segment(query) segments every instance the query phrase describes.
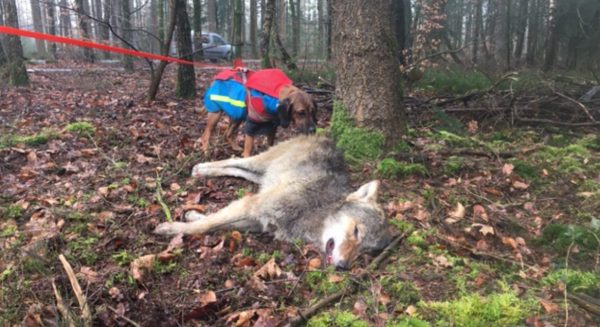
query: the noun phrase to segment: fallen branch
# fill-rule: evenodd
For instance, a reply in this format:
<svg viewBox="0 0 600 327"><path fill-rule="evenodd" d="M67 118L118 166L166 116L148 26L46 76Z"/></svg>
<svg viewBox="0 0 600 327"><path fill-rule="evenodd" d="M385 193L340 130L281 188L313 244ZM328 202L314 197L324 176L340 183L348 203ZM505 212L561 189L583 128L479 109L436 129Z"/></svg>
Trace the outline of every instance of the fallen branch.
<svg viewBox="0 0 600 327"><path fill-rule="evenodd" d="M75 327L76 325L70 313L65 304L63 299L58 290L54 281L53 279L51 283L56 299L56 303L57 309L59 312L68 323L68 327Z"/></svg>
<svg viewBox="0 0 600 327"><path fill-rule="evenodd" d="M591 114L587 107L582 103L566 95L555 90L553 90L554 94L558 95L558 96L576 104L576 105L580 107L591 121L595 122L596 120Z"/></svg>
<svg viewBox="0 0 600 327"><path fill-rule="evenodd" d="M164 201L162 197L162 189L161 184L162 180L158 173L157 173L155 198L160 205L165 215L168 222L171 223L173 222L171 213L169 208Z"/></svg>
<svg viewBox="0 0 600 327"><path fill-rule="evenodd" d="M567 295L568 299L587 311L600 317L600 300L591 297L585 294L571 293Z"/></svg>
<svg viewBox="0 0 600 327"><path fill-rule="evenodd" d="M74 272L71 266L62 253L61 255L60 253L59 258L66 272L82 312L83 326L88 327L92 327L92 319L91 312L87 303L86 299L78 282Z"/></svg>
<svg viewBox="0 0 600 327"><path fill-rule="evenodd" d="M120 313L114 308L110 306L107 306L107 308L117 315L120 318L126 321L132 325L136 327L140 327L140 325L134 321L125 316Z"/></svg>
<svg viewBox="0 0 600 327"><path fill-rule="evenodd" d="M305 310L299 311L298 316L288 322L285 326L298 326L308 321L311 317L315 315L322 309L337 301L346 295L350 295L354 293L358 290L359 283L366 278L381 265L382 262L387 259L392 252L402 241L407 234L403 233L395 238L369 265L366 270L360 273L356 279L352 278L350 279L353 283L347 289L341 290L321 300Z"/></svg>

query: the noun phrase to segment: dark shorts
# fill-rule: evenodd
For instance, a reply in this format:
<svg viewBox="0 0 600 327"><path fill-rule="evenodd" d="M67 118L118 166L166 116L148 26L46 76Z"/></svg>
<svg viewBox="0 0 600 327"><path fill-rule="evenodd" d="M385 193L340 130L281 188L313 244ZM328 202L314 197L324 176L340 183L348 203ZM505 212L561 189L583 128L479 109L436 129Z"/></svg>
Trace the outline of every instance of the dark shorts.
<svg viewBox="0 0 600 327"><path fill-rule="evenodd" d="M275 131L275 129L280 125L278 120L263 122L258 123L250 120L246 120L243 128L243 132L247 135L251 136L262 135L267 135Z"/></svg>

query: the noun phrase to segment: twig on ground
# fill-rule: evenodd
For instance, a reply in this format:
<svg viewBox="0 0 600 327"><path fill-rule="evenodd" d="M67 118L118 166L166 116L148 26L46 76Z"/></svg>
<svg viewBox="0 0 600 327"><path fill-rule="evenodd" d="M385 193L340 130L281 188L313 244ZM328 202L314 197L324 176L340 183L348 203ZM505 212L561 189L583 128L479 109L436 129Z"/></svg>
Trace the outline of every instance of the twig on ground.
<svg viewBox="0 0 600 327"><path fill-rule="evenodd" d="M51 284L57 301L56 305L59 312L67 322L69 327L75 327L76 325L72 317L65 304L63 299L58 290L55 283L54 279L52 279Z"/></svg>
<svg viewBox="0 0 600 327"><path fill-rule="evenodd" d="M162 180L160 176L157 171L155 198L160 205L165 215L168 222L171 223L173 222L172 217L172 215L169 208L162 198L162 189L161 184Z"/></svg>
<svg viewBox="0 0 600 327"><path fill-rule="evenodd" d="M134 321L125 316L120 313L114 308L110 306L107 306L107 308L117 315L120 318L126 321L130 324L136 327L140 327L140 325Z"/></svg>
<svg viewBox="0 0 600 327"><path fill-rule="evenodd" d="M381 265L381 264L401 242L406 237L406 233L403 233L395 238L369 265L366 270L360 273L356 279L350 279L354 282L348 288L337 292L319 301L307 309L298 312L298 316L288 322L285 326L298 326L304 323L322 309L337 301L346 295L352 294L356 292L360 282L367 277Z"/></svg>
<svg viewBox="0 0 600 327"><path fill-rule="evenodd" d="M562 93L555 90L553 90L554 94L558 95L558 96L576 104L576 105L580 107L591 121L595 122L596 120L591 114L586 106L582 103Z"/></svg>
<svg viewBox="0 0 600 327"><path fill-rule="evenodd" d="M568 299L572 301L587 311L600 317L600 300L591 297L585 294L571 293L567 295Z"/></svg>
<svg viewBox="0 0 600 327"><path fill-rule="evenodd" d="M66 272L82 312L82 318L84 327L92 326L92 319L91 312L87 303L86 299L78 282L74 272L71 266L63 254L59 254L59 258Z"/></svg>

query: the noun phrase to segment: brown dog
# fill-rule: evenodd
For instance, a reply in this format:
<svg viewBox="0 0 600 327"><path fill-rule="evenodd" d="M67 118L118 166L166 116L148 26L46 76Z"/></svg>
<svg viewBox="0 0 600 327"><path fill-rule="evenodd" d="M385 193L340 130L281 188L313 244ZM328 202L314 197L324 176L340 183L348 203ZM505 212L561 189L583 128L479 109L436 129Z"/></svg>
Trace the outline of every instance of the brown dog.
<svg viewBox="0 0 600 327"><path fill-rule="evenodd" d="M248 111L242 116L247 116L244 130L245 138L242 156L247 157L251 156L254 146L255 135L266 134L268 146L273 146L277 127L287 128L291 123L300 133L309 134L316 132L316 103L309 94L293 85L289 84L278 87L278 93L276 109L276 115L264 120L257 121L252 119L251 111L254 109L252 103L257 104L253 101L248 101L249 97L244 97L246 106L242 109ZM210 138L223 112L230 117L230 122L225 134L225 141L236 151L242 151L236 141L237 131L243 119L240 119L240 101L228 97L212 94L213 85L207 92L212 96L205 96L205 108L209 108L206 101L220 101L217 106L211 106L216 109L208 110L207 125L199 141L205 154L209 151ZM235 117L223 104L227 106L239 106L232 109L237 110ZM229 87L239 87L236 83ZM221 88L228 87L220 84ZM251 92L246 87L246 92Z"/></svg>

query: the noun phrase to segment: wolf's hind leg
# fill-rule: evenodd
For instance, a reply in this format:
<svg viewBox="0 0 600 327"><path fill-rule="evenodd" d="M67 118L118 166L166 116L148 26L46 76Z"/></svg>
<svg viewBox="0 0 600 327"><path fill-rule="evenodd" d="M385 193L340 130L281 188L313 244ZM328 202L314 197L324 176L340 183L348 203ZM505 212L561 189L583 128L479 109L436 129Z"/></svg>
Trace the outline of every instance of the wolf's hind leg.
<svg viewBox="0 0 600 327"><path fill-rule="evenodd" d="M198 177L203 176L230 176L243 178L250 181L258 184L264 173L264 166L252 157L250 158L236 158L213 162L200 163L194 166L192 172L192 176Z"/></svg>
<svg viewBox="0 0 600 327"><path fill-rule="evenodd" d="M231 204L215 213L193 221L187 222L161 223L154 231L156 234L171 235L182 233L187 234L199 234L218 230L236 228L247 230L256 230L262 228L258 220L253 219L251 214L253 201L256 201L255 196L248 196L230 203Z"/></svg>

